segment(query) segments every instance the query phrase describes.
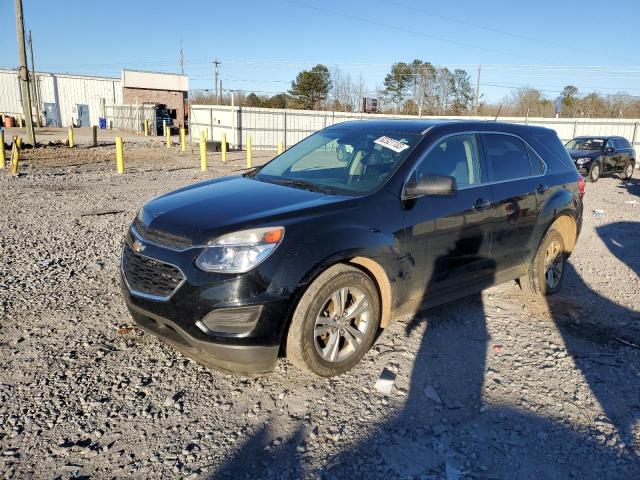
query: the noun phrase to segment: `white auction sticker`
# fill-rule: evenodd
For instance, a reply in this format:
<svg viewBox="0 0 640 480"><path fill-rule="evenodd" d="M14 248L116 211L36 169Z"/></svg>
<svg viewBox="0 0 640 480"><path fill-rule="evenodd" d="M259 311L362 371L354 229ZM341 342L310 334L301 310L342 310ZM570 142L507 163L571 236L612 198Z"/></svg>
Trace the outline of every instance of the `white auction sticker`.
<svg viewBox="0 0 640 480"><path fill-rule="evenodd" d="M383 136L373 141L377 144L390 149L398 153L399 153L410 147L406 144L392 138L385 136Z"/></svg>

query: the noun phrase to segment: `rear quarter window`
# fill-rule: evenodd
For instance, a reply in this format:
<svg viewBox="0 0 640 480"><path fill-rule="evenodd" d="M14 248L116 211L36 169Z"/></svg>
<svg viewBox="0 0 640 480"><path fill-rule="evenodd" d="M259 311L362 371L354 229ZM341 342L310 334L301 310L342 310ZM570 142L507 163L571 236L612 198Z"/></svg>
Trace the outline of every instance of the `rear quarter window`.
<svg viewBox="0 0 640 480"><path fill-rule="evenodd" d="M553 173L557 173L576 170L572 159L555 132L553 131L538 131L530 134L528 140L535 149L542 157L549 169Z"/></svg>

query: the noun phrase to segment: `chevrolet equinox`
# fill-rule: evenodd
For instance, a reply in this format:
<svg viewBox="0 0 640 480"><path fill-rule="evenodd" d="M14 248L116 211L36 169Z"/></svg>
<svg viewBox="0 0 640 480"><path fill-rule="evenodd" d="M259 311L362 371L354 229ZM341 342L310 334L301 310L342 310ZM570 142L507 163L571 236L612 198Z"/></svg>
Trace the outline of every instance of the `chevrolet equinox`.
<svg viewBox="0 0 640 480"><path fill-rule="evenodd" d="M121 257L122 286L128 307L136 323L201 364L222 370L254 375L272 371L279 353L284 353L297 368L324 377L342 374L357 364L373 343L376 333L400 313L412 313L514 279L527 294L548 295L561 288L565 262L573 249L581 227L584 181L554 131L539 127L471 121L374 120L339 123L311 135L261 167L237 175L205 181L156 197L144 205L125 235Z"/></svg>

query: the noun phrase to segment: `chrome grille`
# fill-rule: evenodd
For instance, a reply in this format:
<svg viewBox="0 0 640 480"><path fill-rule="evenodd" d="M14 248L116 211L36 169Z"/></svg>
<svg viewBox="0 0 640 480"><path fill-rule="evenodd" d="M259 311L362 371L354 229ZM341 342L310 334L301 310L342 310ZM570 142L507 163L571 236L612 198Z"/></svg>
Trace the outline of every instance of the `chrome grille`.
<svg viewBox="0 0 640 480"><path fill-rule="evenodd" d="M181 284L184 279L182 272L176 267L172 265L138 254L125 242L122 255L122 271L128 287L134 294L140 294L158 300L167 300Z"/></svg>

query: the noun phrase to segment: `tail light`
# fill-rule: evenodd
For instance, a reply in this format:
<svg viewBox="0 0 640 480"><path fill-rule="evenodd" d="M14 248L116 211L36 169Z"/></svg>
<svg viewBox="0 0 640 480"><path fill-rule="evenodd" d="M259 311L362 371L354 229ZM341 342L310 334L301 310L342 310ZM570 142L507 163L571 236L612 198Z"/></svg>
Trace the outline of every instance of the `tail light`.
<svg viewBox="0 0 640 480"><path fill-rule="evenodd" d="M581 198L584 196L585 192L585 181L581 174L578 177L578 183L579 193Z"/></svg>

